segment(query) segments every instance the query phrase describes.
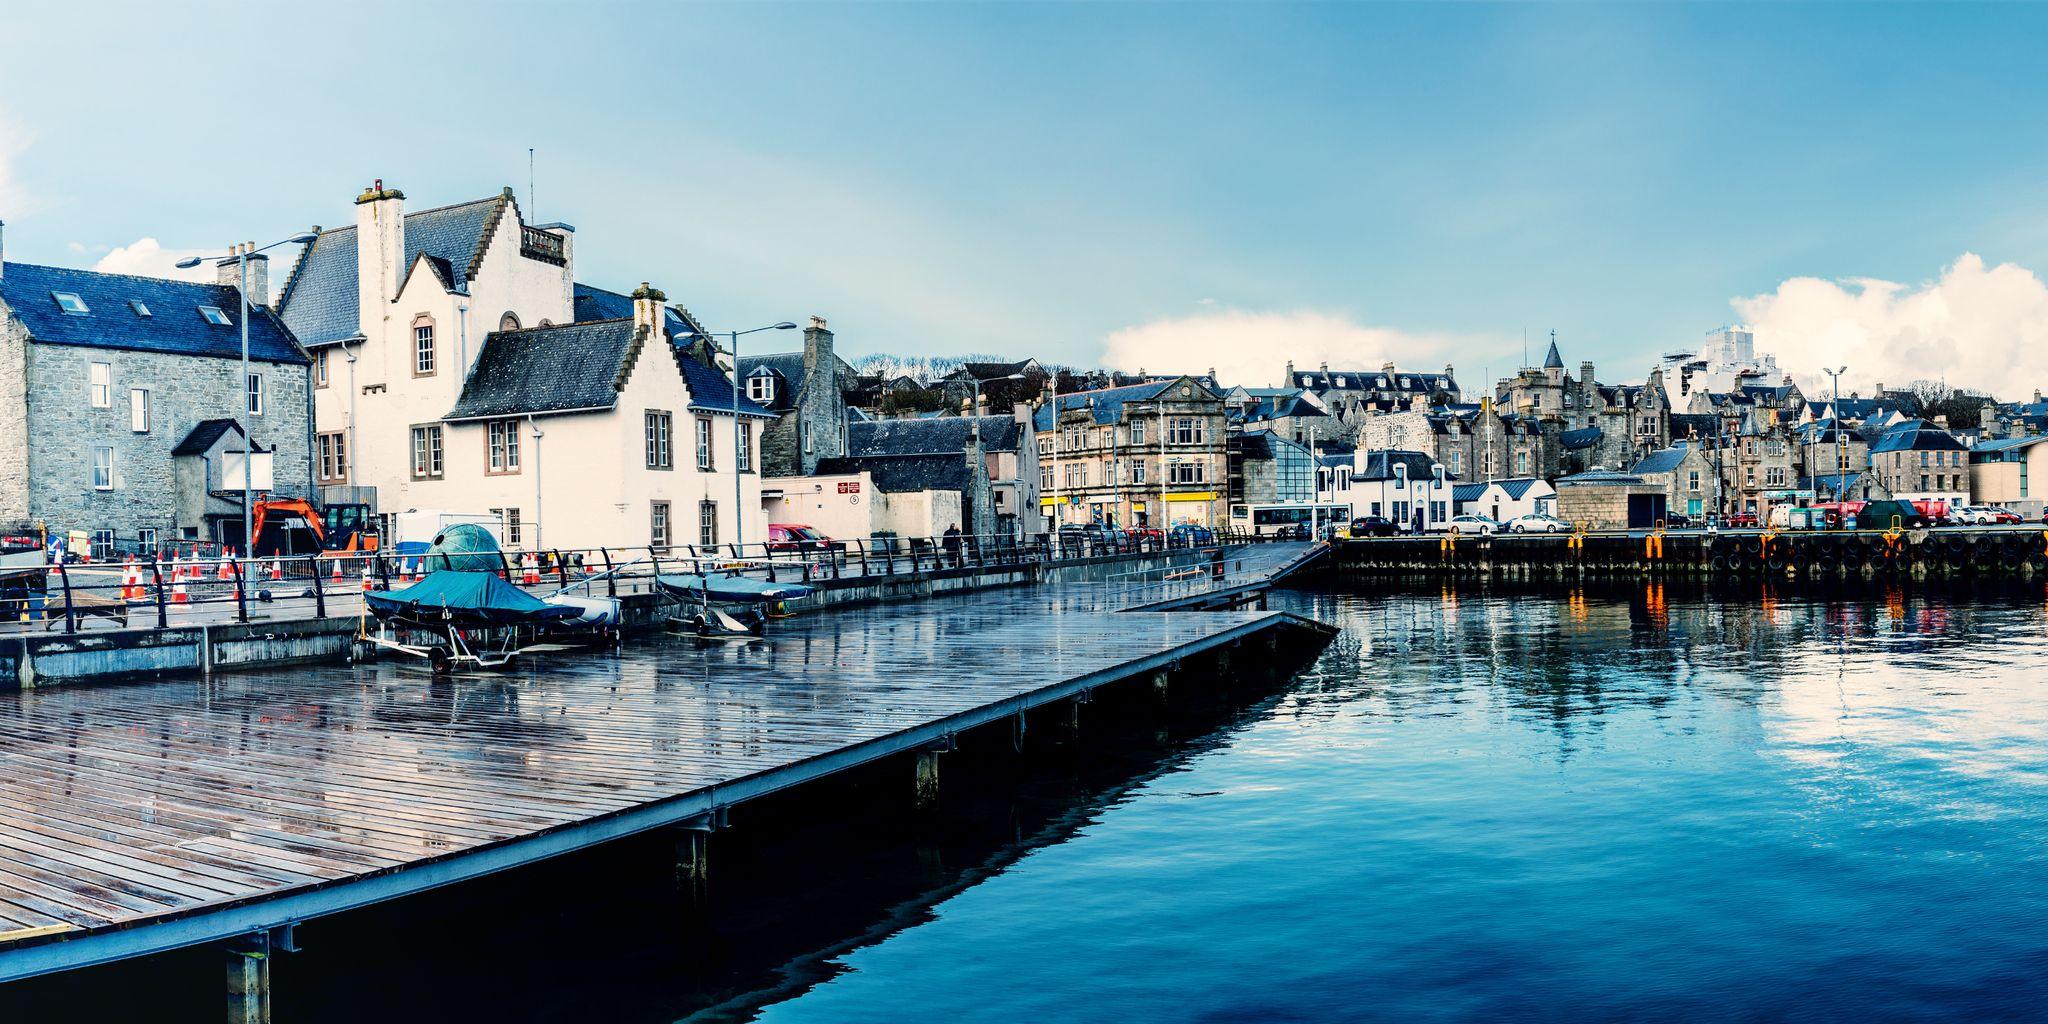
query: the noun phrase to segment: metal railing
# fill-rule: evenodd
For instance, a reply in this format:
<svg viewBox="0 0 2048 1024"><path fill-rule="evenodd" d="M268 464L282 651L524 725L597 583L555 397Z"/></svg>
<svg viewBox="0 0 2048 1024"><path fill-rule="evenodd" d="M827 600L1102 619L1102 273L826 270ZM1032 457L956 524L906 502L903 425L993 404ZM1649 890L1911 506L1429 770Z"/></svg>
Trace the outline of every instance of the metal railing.
<svg viewBox="0 0 2048 1024"><path fill-rule="evenodd" d="M213 623L300 619L364 613L363 592L403 588L445 562L424 553L383 552L237 558L182 543L176 548L103 560L0 569L0 630L78 632L99 624L160 629ZM824 583L946 571L972 571L1260 541L1270 539L1210 532L1207 544L1193 544L1198 535L1069 529L1058 535L953 535L715 545L529 549L520 547L462 557L462 568L483 568L518 586L545 594L572 592L613 597L655 591L659 575L726 572L774 582Z"/></svg>

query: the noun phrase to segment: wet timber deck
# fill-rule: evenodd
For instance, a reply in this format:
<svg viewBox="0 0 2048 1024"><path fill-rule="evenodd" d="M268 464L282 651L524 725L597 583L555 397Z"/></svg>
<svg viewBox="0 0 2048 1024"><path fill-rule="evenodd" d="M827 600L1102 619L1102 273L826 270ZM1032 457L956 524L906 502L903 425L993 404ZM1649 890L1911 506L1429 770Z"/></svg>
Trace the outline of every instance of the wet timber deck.
<svg viewBox="0 0 2048 1024"><path fill-rule="evenodd" d="M875 758L921 748L967 728L1253 635L1293 618L1276 612L1117 613L1156 594L1118 586L1050 585L928 600L786 620L762 643L706 647L656 636L634 640L618 655L574 653L533 657L518 673L459 676L438 685L418 666L385 662L218 675L210 679L0 694L0 981L246 934L508 868L691 817ZM1291 556L1276 546L1246 553L1238 577L1281 567Z"/></svg>

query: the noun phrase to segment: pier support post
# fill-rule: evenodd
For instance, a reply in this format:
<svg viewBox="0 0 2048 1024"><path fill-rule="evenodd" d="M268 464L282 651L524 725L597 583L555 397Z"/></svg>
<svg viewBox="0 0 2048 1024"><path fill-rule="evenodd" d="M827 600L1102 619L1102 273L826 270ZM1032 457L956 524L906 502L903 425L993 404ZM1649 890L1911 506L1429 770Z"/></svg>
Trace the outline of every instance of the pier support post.
<svg viewBox="0 0 2048 1024"><path fill-rule="evenodd" d="M939 798L939 755L945 751L934 747L919 750L916 755L914 790L914 806L920 813L936 809Z"/></svg>
<svg viewBox="0 0 2048 1024"><path fill-rule="evenodd" d="M708 871L709 831L704 829L686 829L678 834L675 841L676 857L676 881L679 888L694 903L701 903L708 892Z"/></svg>
<svg viewBox="0 0 2048 1024"><path fill-rule="evenodd" d="M227 1024L271 1024L271 1005L270 951L267 943L244 943L230 945L226 951Z"/></svg>
<svg viewBox="0 0 2048 1024"><path fill-rule="evenodd" d="M1152 691L1155 702L1162 706L1167 705L1169 694L1169 675L1167 671L1161 670L1154 673L1152 679Z"/></svg>

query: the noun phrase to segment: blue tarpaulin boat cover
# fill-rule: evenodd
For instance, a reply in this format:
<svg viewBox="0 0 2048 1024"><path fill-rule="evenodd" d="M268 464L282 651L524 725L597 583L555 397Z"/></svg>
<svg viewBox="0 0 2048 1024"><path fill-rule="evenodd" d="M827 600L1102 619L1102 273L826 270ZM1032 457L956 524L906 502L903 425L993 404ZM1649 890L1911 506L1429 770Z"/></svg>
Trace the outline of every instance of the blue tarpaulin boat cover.
<svg viewBox="0 0 2048 1024"><path fill-rule="evenodd" d="M771 583L729 573L710 574L708 578L701 574L663 574L657 577L659 584L666 590L680 596L708 596L711 601L735 603L762 603L797 599L813 593L815 588L800 584L786 583Z"/></svg>
<svg viewBox="0 0 2048 1024"><path fill-rule="evenodd" d="M426 622L445 622L464 627L497 627L540 623L577 616L574 608L551 605L504 581L494 573L441 570L432 572L416 584L403 589L365 594L371 611L380 618L395 618Z"/></svg>

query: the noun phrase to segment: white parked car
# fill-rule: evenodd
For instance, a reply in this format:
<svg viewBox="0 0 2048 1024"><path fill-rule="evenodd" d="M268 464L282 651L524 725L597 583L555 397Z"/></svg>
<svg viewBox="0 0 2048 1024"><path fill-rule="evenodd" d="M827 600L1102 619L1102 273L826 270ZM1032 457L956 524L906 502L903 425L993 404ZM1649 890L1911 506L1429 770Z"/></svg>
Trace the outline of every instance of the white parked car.
<svg viewBox="0 0 2048 1024"><path fill-rule="evenodd" d="M1486 516L1474 514L1463 514L1452 517L1446 525L1446 530L1452 530L1461 535L1475 535L1486 536L1501 530L1501 524Z"/></svg>
<svg viewBox="0 0 2048 1024"><path fill-rule="evenodd" d="M1572 524L1553 516L1541 514L1528 514L1509 519L1502 525L1511 533L1566 533L1574 531Z"/></svg>

